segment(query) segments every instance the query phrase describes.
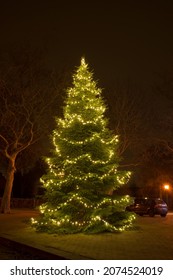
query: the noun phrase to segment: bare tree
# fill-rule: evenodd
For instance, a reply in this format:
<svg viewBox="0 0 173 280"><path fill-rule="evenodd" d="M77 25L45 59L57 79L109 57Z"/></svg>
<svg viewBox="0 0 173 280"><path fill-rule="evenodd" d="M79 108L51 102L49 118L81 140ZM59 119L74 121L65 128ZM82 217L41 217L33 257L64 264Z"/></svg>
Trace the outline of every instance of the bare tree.
<svg viewBox="0 0 173 280"><path fill-rule="evenodd" d="M150 113L151 108L146 97L144 92L131 85L124 83L124 85L117 83L107 96L106 96L108 104L109 110L108 110L112 129L114 130L116 135L119 135L120 140L119 149L118 151L120 156L126 157L126 162L128 166L135 166L140 164L140 158L139 156L142 152L142 150L148 139L150 132L149 119L151 115Z"/></svg>
<svg viewBox="0 0 173 280"><path fill-rule="evenodd" d="M55 106L57 115L59 110L58 103L60 100L60 88L62 85L62 80L59 87L54 85L49 72L44 70L38 61L38 57L34 57L32 53L25 52L13 59L13 63L6 62L5 67L3 67L1 63L0 84L0 149L1 159L3 159L3 165L6 182L0 209L1 213L10 213L10 202L13 183L17 160L20 154L27 151L27 149L34 147L39 147L44 140L48 137L53 126L53 121ZM35 151L37 153L36 148Z"/></svg>
<svg viewBox="0 0 173 280"><path fill-rule="evenodd" d="M171 152L173 141L172 143L173 127L173 109L172 111L173 105L173 79L172 75L173 73L169 71L166 71L161 73L157 73L156 79L153 83L152 88L152 92L155 97L155 104L159 111L157 115L157 126L156 128L158 133L156 135L155 139L156 145L160 144L161 146L165 145L165 147L170 149Z"/></svg>
<svg viewBox="0 0 173 280"><path fill-rule="evenodd" d="M173 81L171 72L166 71L166 72L157 74L157 78L153 83L151 90L150 90L154 106L152 111L152 119L151 123L152 127L152 134L149 141L147 142L141 155L141 167L138 174L140 179L137 179L140 185L143 185L143 189L145 194L159 195L160 187L162 185L166 182L172 182L173 152L173 143L172 139L173 131L173 117L172 110L173 100L172 96L173 90Z"/></svg>

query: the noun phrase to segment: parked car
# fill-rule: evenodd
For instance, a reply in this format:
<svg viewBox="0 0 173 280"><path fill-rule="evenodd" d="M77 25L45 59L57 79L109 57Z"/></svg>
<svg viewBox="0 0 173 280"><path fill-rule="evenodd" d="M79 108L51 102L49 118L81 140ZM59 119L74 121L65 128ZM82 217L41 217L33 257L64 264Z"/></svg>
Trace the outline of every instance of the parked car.
<svg viewBox="0 0 173 280"><path fill-rule="evenodd" d="M168 211L168 207L167 205L162 199L158 198L135 198L133 204L126 207L126 211L131 211L142 216L143 215L148 215L152 217L155 215L161 215L159 216L164 217L166 216Z"/></svg>

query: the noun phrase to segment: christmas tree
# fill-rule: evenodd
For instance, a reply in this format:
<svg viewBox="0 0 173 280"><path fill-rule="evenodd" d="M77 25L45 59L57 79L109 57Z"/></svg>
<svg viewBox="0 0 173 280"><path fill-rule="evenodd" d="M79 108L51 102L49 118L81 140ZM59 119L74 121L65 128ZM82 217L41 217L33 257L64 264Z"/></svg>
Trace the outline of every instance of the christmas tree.
<svg viewBox="0 0 173 280"><path fill-rule="evenodd" d="M32 219L32 223L37 230L60 233L74 233L79 232L94 233L108 231L122 231L132 226L132 222L134 215L124 210L129 201L128 196L119 197L115 197L110 194L126 182L129 178L131 172L122 171L118 171L119 159L117 155L118 141L118 137L114 135L108 127L108 121L104 115L106 108L104 101L101 95L101 91L93 79L93 75L89 70L84 58L82 57L81 64L73 76L73 86L67 90L67 96L64 108L64 119L56 119L57 127L53 132L52 138L54 147L50 157L45 159L49 167L47 174L43 176L42 180L43 184L46 189L46 203L40 206L40 210L42 214L39 220Z"/></svg>

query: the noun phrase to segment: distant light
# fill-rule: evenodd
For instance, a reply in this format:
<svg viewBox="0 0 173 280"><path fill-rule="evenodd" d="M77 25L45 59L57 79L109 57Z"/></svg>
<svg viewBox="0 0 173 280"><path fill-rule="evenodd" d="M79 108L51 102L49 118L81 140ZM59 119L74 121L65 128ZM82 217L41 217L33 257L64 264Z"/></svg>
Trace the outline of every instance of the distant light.
<svg viewBox="0 0 173 280"><path fill-rule="evenodd" d="M164 189L167 190L169 190L169 185L167 183L165 186L164 184Z"/></svg>

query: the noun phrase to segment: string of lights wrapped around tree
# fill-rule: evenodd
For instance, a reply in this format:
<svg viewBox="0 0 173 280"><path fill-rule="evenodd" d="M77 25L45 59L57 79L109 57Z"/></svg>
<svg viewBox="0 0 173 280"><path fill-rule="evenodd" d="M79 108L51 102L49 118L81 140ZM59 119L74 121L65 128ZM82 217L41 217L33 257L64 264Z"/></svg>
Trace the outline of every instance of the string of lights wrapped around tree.
<svg viewBox="0 0 173 280"><path fill-rule="evenodd" d="M119 137L114 135L107 127L108 121L104 116L106 109L104 101L101 95L102 91L98 88L96 83L93 79L93 74L88 70L88 66L82 57L81 64L73 76L73 86L67 90L67 96L64 108L64 119L56 119L57 126L52 135L52 139L54 147L50 157L46 159L48 167L47 173L40 179L46 189L45 196L46 203L40 206L40 218L31 220L33 225L37 230L42 231L61 233L75 233L79 232L94 233L107 231L114 232L122 231L131 228L136 215L125 211L125 207L129 204L129 196L118 197L109 194L125 184L130 179L130 172L118 170L120 160L118 156L117 150L119 143Z"/></svg>

